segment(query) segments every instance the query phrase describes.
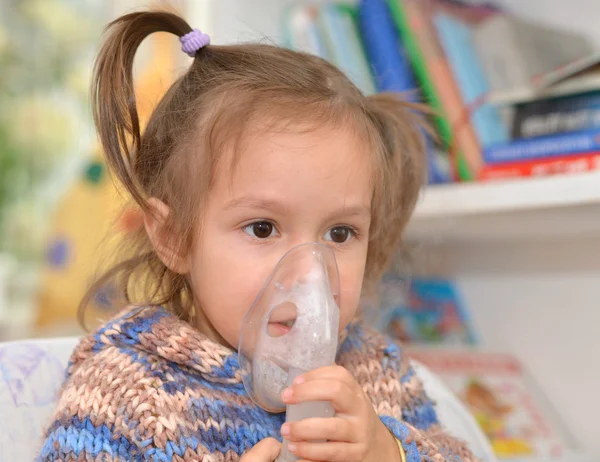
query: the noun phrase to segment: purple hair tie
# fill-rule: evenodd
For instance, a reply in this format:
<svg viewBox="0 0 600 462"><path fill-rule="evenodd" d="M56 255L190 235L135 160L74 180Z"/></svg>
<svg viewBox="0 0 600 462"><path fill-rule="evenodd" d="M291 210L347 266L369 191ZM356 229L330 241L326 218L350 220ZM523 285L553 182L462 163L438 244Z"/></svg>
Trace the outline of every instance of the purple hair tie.
<svg viewBox="0 0 600 462"><path fill-rule="evenodd" d="M193 29L192 31L179 38L182 45L182 51L186 53L191 57L194 57L197 51L206 46L210 44L210 37L206 34L197 29Z"/></svg>

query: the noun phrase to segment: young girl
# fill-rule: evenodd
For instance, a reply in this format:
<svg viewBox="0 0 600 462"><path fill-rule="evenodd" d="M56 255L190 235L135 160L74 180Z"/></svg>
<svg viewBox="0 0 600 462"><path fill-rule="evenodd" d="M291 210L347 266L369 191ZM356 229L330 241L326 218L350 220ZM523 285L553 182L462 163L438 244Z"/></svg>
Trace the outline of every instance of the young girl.
<svg viewBox="0 0 600 462"><path fill-rule="evenodd" d="M397 245L414 206L424 175L424 153L415 109L389 93L365 97L338 69L316 57L268 45L211 46L207 36L192 28L178 16L164 11L127 14L109 25L107 37L98 57L93 82L93 110L100 139L111 169L146 216L133 257L112 270L98 284L119 276L125 294L149 288L144 304L129 308L80 342L72 356L56 415L47 433L39 460L175 460L271 462L277 458L282 438L302 461L376 462L474 460L467 447L439 430L433 405L400 349L355 320L362 287L376 281ZM270 414L254 404L243 388L236 348L243 318L276 263L292 246L317 241L334 248L340 275L340 346L336 366L315 370L299 377L281 396L287 404L319 400L332 402L336 417L285 424L285 414ZM155 110L142 134L136 108L132 71L135 52L143 40L153 32L168 32L180 38L183 50L194 58L188 71L172 85Z"/></svg>

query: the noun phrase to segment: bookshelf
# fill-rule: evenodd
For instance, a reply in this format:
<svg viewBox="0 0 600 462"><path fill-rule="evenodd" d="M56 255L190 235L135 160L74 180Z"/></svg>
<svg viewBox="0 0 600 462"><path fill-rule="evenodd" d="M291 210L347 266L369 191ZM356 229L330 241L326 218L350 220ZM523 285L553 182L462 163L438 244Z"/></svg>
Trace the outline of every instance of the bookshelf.
<svg viewBox="0 0 600 462"><path fill-rule="evenodd" d="M547 238L568 238L593 234L600 235L600 172L587 172L579 174L569 174L531 179L478 183L461 183L429 187L425 189L415 211L407 232L409 240L420 241L429 239L457 242L521 240Z"/></svg>

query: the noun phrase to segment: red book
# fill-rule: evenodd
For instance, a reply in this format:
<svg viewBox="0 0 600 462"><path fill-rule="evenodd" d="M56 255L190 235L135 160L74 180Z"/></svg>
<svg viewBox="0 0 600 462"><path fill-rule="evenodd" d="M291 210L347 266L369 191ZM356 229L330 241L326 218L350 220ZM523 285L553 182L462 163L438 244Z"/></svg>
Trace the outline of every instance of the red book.
<svg viewBox="0 0 600 462"><path fill-rule="evenodd" d="M560 157L556 157L550 158L491 165L487 165L482 168L478 177L479 181L489 181L513 178L545 176L567 173L585 172L600 169L600 152L591 152Z"/></svg>

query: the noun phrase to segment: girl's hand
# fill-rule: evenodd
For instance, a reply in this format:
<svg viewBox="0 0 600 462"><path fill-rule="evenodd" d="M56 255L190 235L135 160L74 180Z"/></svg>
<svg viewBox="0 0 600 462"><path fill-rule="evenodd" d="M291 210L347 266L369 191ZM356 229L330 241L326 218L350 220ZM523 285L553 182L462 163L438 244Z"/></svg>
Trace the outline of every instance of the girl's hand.
<svg viewBox="0 0 600 462"><path fill-rule="evenodd" d="M240 462L274 462L280 453L281 445L275 438L266 438L257 444L249 451L241 457Z"/></svg>
<svg viewBox="0 0 600 462"><path fill-rule="evenodd" d="M309 372L296 378L293 385L285 390L282 395L285 404L296 404L309 401L330 401L337 414L332 418L311 418L296 422L283 424L281 432L283 437L289 441L288 449L303 460L310 461L347 462L401 462L401 456L396 440L376 414L374 408L353 376L341 366L331 366ZM328 441L321 443L312 443L308 441Z"/></svg>

